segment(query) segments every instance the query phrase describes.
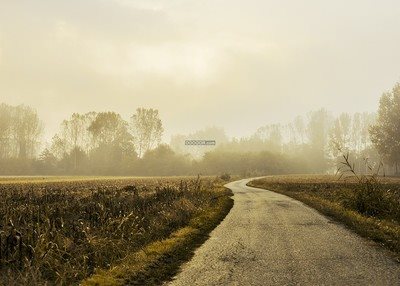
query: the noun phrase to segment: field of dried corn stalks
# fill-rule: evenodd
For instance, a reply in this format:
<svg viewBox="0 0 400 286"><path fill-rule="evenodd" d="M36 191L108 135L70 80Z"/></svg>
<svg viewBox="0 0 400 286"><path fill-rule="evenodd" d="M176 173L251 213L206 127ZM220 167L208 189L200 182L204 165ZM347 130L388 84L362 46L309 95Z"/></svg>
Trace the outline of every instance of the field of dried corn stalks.
<svg viewBox="0 0 400 286"><path fill-rule="evenodd" d="M221 195L216 189L216 178L183 178L100 179L71 181L67 180L45 182L13 181L0 183L0 284L9 285L29 284L36 285L45 283L63 285L77 284L100 269L107 269L123 260L128 254L137 251L149 243L167 238L173 232L187 225L189 221L215 204L215 198Z"/></svg>

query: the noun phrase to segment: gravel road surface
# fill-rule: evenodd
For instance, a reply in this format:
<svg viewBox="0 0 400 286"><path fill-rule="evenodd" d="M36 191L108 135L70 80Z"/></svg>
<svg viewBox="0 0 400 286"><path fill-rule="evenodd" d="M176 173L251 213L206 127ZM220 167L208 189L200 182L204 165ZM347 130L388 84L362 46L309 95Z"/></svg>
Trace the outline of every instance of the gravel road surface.
<svg viewBox="0 0 400 286"><path fill-rule="evenodd" d="M400 285L400 265L387 252L368 240L364 239L300 202L280 194L246 186L250 179L230 183L225 186L234 191L234 206L221 224L211 233L210 237L195 253L193 259L181 267L181 271L169 285L334 285Z"/></svg>

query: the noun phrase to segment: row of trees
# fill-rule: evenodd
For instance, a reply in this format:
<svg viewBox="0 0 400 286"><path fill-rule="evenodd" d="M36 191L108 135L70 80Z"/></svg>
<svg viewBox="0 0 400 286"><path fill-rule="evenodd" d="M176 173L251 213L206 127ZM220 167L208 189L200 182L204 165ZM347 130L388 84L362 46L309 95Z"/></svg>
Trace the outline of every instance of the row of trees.
<svg viewBox="0 0 400 286"><path fill-rule="evenodd" d="M243 174L274 173L294 171L288 158L281 154L276 154L272 151L258 150L244 150L235 152L224 147L235 144L235 139L230 142L222 128L208 128L186 136L175 136L171 145L160 144L163 131L162 123L157 110L139 108L131 117L129 121L124 120L120 115L114 112L91 112L83 114L75 113L61 123L59 132L54 136L50 145L42 151L39 150L43 127L35 110L25 106L14 107L2 104L1 114L2 156L0 160L0 173L4 175L21 174L38 174L127 175L180 175L211 174L228 172ZM214 139L225 148L202 147L186 146L183 140L192 139L208 139ZM172 146L179 150L173 150ZM194 156L189 153L193 152Z"/></svg>
<svg viewBox="0 0 400 286"><path fill-rule="evenodd" d="M163 175L220 172L258 173L290 172L326 172L340 155L338 149L352 152L359 168L363 170L362 158L369 157L378 160L370 141L368 128L374 121L374 114L358 113L352 116L344 113L335 118L324 109L311 112L305 117L298 116L294 121L286 125L276 124L260 127L251 137L229 140L222 128L211 127L188 135L177 135L172 137L171 144L159 146L163 130L157 109L138 109L128 122L115 112L91 112L84 114L75 113L68 119L62 122L60 130L53 138L51 145L35 157L42 129L40 121L35 111L25 106L11 107L3 104L1 113L2 143L2 174L26 173L55 174L110 174ZM209 146L186 146L184 141L191 139L212 139L217 141L217 147ZM262 164L263 159L268 164Z"/></svg>
<svg viewBox="0 0 400 286"><path fill-rule="evenodd" d="M158 110L139 108L131 117L129 122L124 120L120 115L114 112L92 112L84 114L80 114L74 113L70 119L62 121L60 132L54 136L50 149L46 149L42 155L42 159L46 161L55 162L57 166L52 166L67 172L81 173L118 174L122 173L127 174L132 170L132 165L148 151L154 149L161 141L163 130L162 122L159 116Z"/></svg>
<svg viewBox="0 0 400 286"><path fill-rule="evenodd" d="M384 94L381 98L378 114L371 113L341 114L335 117L324 109L309 112L306 116L299 116L287 124L272 124L260 127L249 137L229 140L223 128L211 127L186 135L173 135L170 145L160 144L163 132L163 126L157 110L140 108L127 121L115 112L91 112L84 114L73 113L70 118L63 121L59 131L54 137L49 147L38 153L43 128L36 111L26 106L12 106L0 104L0 174L65 174L132 175L162 175L211 174L228 172L240 174L253 174L299 172L304 173L334 171L336 165L343 153L349 152L358 172L367 172L365 160L377 165L382 159L387 167L387 173L398 173L400 160L400 83L392 91ZM218 146L186 146L184 140L203 139L216 140Z"/></svg>
<svg viewBox="0 0 400 286"><path fill-rule="evenodd" d="M335 117L324 109L309 112L306 116L298 116L291 122L287 124L272 124L263 126L257 129L253 135L244 138L228 140L223 129L214 127L204 129L188 135L179 135L172 137L171 146L176 153L187 154L195 158L202 158L206 152L223 153L257 153L266 151L278 154L284 154L302 163L301 172L324 172L332 168L340 155L339 148L343 152L348 151L352 153L354 158L361 162L364 157L376 157L372 147L368 129L375 121L375 113L357 113L353 115L343 113ZM198 147L188 146L182 148L186 139L217 139L217 146Z"/></svg>
<svg viewBox="0 0 400 286"><path fill-rule="evenodd" d="M59 131L53 138L50 146L46 148L37 156L43 131L42 124L35 110L25 106L19 106L15 107L3 104L0 107L0 170L2 174L41 173L88 173L111 174L128 173L132 168L133 162L144 155L148 151L155 148L161 141L163 129L158 110L141 108L137 109L128 122L115 112L91 112L84 114L75 113L68 119L63 121Z"/></svg>

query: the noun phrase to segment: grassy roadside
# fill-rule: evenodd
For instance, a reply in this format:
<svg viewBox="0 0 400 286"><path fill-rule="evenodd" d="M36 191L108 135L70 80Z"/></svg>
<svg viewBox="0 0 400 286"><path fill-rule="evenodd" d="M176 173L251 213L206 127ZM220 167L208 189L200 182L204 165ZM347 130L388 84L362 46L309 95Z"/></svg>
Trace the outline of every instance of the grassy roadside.
<svg viewBox="0 0 400 286"><path fill-rule="evenodd" d="M361 212L357 207L357 195L362 187L359 183L348 181L337 181L337 177L325 176L275 176L252 181L247 185L255 187L266 189L289 196L306 204L326 215L342 223L360 235L376 242L393 252L400 263L400 223L399 219L400 207L400 181L389 179L383 182L384 190L385 188L384 201L380 200L380 212L370 213Z"/></svg>
<svg viewBox="0 0 400 286"><path fill-rule="evenodd" d="M177 272L181 264L189 260L194 255L193 251L207 239L210 232L223 220L230 210L233 205L233 201L231 198L231 191L221 186L212 190L216 193L214 206L202 210L199 215L190 220L188 225L172 233L168 238L148 244L139 251L129 255L118 264L108 270L99 270L92 276L82 282L81 285L160 285L162 282L170 280Z"/></svg>

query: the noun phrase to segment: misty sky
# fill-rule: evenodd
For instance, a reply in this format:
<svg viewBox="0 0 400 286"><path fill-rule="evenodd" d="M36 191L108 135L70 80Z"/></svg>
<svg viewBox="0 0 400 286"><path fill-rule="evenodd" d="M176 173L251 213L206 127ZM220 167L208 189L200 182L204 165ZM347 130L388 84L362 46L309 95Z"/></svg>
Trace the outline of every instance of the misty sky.
<svg viewBox="0 0 400 286"><path fill-rule="evenodd" d="M400 80L400 1L379 0L340 0L332 1L310 0L245 0L64 0L0 0L0 101L14 105L24 103L36 108L45 122L47 138L57 130L60 122L74 112L114 110L127 118L139 107L159 108L166 132L165 141L171 134L185 133L211 125L223 126L230 136L250 135L257 128L268 123L284 122L313 109L324 107L336 113L340 111L373 111L377 109L379 96Z"/></svg>

